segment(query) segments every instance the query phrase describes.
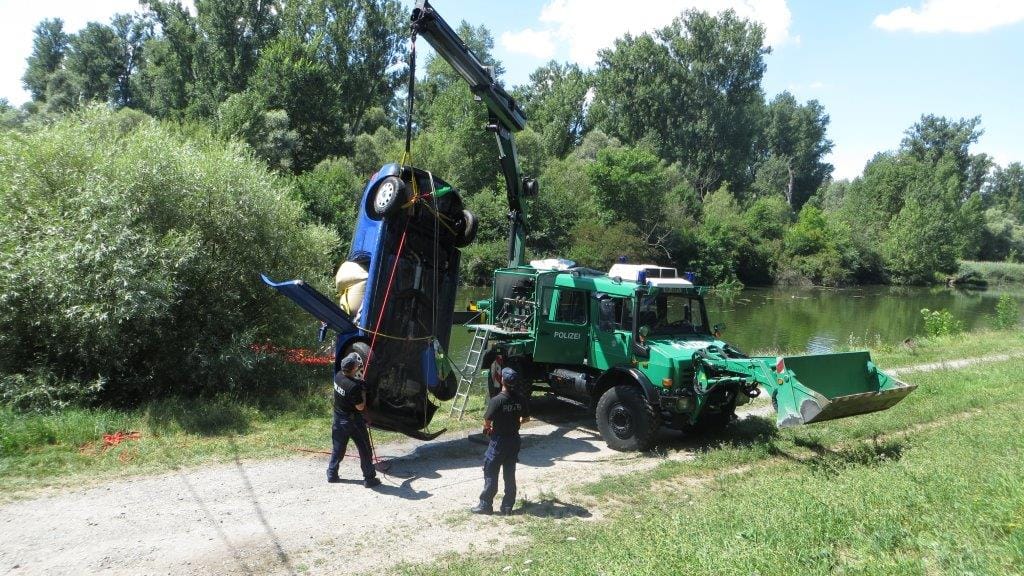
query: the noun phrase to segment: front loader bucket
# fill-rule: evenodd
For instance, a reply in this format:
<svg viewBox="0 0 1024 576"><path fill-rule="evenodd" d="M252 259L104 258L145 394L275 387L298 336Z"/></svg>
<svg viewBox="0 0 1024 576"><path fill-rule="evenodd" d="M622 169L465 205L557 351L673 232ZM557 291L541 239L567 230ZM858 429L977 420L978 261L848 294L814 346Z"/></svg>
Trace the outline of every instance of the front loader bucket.
<svg viewBox="0 0 1024 576"><path fill-rule="evenodd" d="M879 370L872 361L867 351L777 358L776 365L776 387L773 396L777 412L778 427L789 427L879 411L891 408L917 387L901 382Z"/></svg>

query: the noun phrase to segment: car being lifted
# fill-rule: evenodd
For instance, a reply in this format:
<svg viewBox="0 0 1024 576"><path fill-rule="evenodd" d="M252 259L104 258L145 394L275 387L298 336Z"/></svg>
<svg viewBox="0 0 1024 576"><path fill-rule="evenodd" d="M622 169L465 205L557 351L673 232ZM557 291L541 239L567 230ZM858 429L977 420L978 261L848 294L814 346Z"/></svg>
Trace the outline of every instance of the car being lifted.
<svg viewBox="0 0 1024 576"><path fill-rule="evenodd" d="M336 332L334 373L340 371L339 360L354 350L364 358L364 378L367 383L367 417L378 428L397 431L418 439L432 439L442 432L425 433L437 408L427 394L446 401L456 394L457 377L437 364L436 354L448 347L458 280L460 249L473 241L477 227L475 216L463 207L462 199L454 187L425 170L397 164L384 165L369 181L361 198L358 219L347 258L337 277L342 307L300 280L276 283L265 276L263 280L302 307Z"/></svg>

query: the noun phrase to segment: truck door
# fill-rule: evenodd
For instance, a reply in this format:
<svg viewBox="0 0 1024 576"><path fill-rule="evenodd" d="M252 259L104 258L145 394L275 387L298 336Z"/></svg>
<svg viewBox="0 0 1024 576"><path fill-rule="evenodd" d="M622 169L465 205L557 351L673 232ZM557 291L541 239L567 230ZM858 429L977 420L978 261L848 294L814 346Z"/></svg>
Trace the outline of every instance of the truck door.
<svg viewBox="0 0 1024 576"><path fill-rule="evenodd" d="M588 313L589 303L588 292L584 290L546 286L541 293L541 307L538 323L538 336L535 342L534 361L577 365L585 362L589 349L590 334Z"/></svg>
<svg viewBox="0 0 1024 576"><path fill-rule="evenodd" d="M591 365L596 368L604 370L614 366L628 364L630 360L630 349L632 341L632 300L628 298L614 297L596 292L592 309L596 315L597 321L592 328L593 332L591 356Z"/></svg>

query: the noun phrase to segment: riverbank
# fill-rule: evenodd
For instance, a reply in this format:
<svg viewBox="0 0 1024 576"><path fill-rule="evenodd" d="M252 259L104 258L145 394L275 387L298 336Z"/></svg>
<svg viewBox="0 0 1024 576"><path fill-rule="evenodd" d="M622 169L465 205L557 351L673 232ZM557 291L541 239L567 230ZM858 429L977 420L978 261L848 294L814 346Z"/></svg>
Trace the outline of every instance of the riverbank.
<svg viewBox="0 0 1024 576"><path fill-rule="evenodd" d="M989 286L994 287L1017 286L1024 286L1024 264L1018 263L1002 262L960 261L960 266L957 275L959 277L979 279Z"/></svg>

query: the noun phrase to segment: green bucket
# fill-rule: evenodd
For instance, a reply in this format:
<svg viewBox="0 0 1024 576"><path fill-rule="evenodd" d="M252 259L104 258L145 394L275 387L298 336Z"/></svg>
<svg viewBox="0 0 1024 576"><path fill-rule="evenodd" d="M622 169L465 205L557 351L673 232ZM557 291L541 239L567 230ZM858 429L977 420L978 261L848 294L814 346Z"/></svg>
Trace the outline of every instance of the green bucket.
<svg viewBox="0 0 1024 576"><path fill-rule="evenodd" d="M779 427L790 427L885 410L895 405L915 389L916 385L907 384L887 375L875 366L867 351L844 353L782 357L776 359L776 387L773 397Z"/></svg>

